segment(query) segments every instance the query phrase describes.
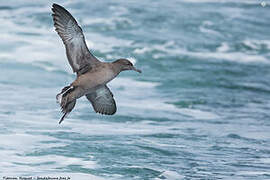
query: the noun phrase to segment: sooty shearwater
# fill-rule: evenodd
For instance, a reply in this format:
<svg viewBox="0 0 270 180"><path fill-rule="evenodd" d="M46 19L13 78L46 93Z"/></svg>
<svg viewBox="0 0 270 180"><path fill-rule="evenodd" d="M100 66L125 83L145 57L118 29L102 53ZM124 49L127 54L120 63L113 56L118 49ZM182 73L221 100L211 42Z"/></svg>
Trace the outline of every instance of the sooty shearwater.
<svg viewBox="0 0 270 180"><path fill-rule="evenodd" d="M117 76L122 71L129 70L133 70L141 73L141 70L135 68L129 60L125 59L119 59L113 62L101 62L92 54L90 52L86 44L82 29L78 24L74 17L63 7L57 4L53 4L52 6L54 26L56 31L61 38L65 46L68 61L73 70L77 75L76 80L72 82L69 86L64 87L60 93L56 97L58 103L60 104L63 115L60 120L59 124L63 121L66 116L71 112L75 105L77 99L85 95L87 99L91 102L95 112L107 115L113 115L116 111L116 104L112 93L106 84Z"/></svg>

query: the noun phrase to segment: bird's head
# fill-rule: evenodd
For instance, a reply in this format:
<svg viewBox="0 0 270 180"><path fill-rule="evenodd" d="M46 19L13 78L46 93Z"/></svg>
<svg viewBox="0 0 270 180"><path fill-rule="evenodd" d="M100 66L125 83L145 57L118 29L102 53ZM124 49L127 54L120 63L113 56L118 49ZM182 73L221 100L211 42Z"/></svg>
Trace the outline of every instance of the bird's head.
<svg viewBox="0 0 270 180"><path fill-rule="evenodd" d="M112 63L119 67L120 72L122 71L129 70L133 70L138 72L141 73L142 71L134 67L133 65L129 60L125 59L118 59Z"/></svg>

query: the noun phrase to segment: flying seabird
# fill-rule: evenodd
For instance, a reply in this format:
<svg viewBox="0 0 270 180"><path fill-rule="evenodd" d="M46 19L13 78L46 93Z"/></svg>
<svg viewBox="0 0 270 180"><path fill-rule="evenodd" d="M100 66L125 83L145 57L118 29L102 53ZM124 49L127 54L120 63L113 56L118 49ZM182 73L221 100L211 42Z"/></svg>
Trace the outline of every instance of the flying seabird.
<svg viewBox="0 0 270 180"><path fill-rule="evenodd" d="M60 93L56 97L58 103L60 104L63 115L60 120L59 124L63 121L66 116L71 112L75 105L78 98L85 96L91 103L96 113L100 113L106 115L113 115L116 111L116 104L112 93L106 84L116 77L121 71L129 70L133 70L141 73L141 70L135 68L129 60L125 59L119 59L113 62L102 62L95 57L89 50L86 44L83 32L74 17L63 7L57 4L53 4L52 6L54 26L56 31L61 38L65 46L68 61L73 70L77 75L76 79L68 86L64 87Z"/></svg>

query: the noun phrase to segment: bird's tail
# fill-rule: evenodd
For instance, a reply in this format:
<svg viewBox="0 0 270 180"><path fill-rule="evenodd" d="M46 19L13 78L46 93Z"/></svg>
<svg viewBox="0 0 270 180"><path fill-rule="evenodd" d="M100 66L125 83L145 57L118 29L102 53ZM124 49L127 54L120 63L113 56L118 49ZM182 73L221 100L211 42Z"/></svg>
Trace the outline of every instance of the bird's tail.
<svg viewBox="0 0 270 180"><path fill-rule="evenodd" d="M62 90L58 95L57 93L56 99L59 104L60 104L62 113L64 114L60 120L59 123L60 124L68 114L72 111L75 106L76 102L76 99L73 99L69 97L69 94L75 90L75 87L73 86L67 86L62 89Z"/></svg>

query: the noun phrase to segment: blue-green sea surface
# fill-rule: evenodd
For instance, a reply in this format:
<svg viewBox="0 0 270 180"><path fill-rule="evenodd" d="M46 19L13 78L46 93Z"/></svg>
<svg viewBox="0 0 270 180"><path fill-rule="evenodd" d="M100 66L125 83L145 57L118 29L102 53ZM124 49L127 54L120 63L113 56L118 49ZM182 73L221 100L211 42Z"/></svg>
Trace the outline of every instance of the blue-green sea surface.
<svg viewBox="0 0 270 180"><path fill-rule="evenodd" d="M232 180L270 179L270 1L266 0L264 8L259 0L224 0L220 1L210 0L161 0L127 1L123 0L111 1L88 0L68 1L30 1L0 1L0 177L38 177L69 177L73 180L134 180L226 179ZM121 57L130 59L144 73L123 72L108 85L114 94L118 108L117 113L113 116L103 116L95 113L91 105L84 97L79 100L74 110L62 124L58 124L61 113L54 96L65 86L76 78L68 64L63 43L54 30L51 14L51 6L53 2L61 4L71 12L82 27L91 52L101 60L109 62Z"/></svg>

